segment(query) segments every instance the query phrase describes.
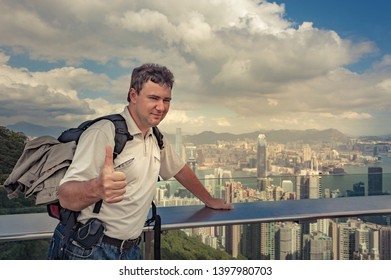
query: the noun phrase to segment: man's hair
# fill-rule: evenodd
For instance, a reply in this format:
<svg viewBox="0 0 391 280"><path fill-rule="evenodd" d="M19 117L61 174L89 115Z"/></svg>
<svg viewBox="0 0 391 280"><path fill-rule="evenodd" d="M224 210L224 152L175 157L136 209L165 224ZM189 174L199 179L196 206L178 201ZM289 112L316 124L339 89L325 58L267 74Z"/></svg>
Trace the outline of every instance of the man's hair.
<svg viewBox="0 0 391 280"><path fill-rule="evenodd" d="M166 67L158 64L150 63L146 63L134 69L131 76L130 88L134 88L139 94L144 84L151 81L160 85L169 87L171 89L173 88L174 80L174 76L172 72ZM127 100L130 101L129 93L128 95Z"/></svg>

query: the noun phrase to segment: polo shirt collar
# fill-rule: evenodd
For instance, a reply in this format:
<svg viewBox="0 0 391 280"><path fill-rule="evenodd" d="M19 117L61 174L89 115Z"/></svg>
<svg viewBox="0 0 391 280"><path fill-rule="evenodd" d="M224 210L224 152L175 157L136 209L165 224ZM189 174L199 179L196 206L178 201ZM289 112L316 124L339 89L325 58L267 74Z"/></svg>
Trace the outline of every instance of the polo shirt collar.
<svg viewBox="0 0 391 280"><path fill-rule="evenodd" d="M130 114L130 113L127 106L125 106L124 110L121 115L125 118L129 133L134 136L138 134L142 134L141 130L139 129L134 120ZM152 134L153 132L152 128L149 128L149 130L147 134L148 136Z"/></svg>

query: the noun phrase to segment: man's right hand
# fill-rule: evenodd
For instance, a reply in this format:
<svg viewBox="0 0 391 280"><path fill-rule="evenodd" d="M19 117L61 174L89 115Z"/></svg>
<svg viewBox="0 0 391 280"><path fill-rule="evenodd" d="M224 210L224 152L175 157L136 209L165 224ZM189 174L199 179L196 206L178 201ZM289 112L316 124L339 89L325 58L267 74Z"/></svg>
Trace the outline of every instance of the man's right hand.
<svg viewBox="0 0 391 280"><path fill-rule="evenodd" d="M111 146L107 144L106 148L106 152L105 161L100 174L99 179L99 183L100 187L101 197L105 202L110 203L114 203L119 202L123 200L126 189L126 177L125 173L118 171L114 171L113 158L113 150Z"/></svg>

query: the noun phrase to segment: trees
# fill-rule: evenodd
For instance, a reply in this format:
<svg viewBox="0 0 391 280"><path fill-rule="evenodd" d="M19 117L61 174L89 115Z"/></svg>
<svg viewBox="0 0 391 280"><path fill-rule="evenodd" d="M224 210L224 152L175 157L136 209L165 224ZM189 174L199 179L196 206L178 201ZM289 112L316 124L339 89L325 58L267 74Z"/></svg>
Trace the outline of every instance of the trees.
<svg viewBox="0 0 391 280"><path fill-rule="evenodd" d="M204 244L196 237L190 237L186 235L183 231L179 230L172 230L167 232L167 234L163 235L161 241L161 253L162 259L169 260L221 260L234 259L229 254L223 251L218 250Z"/></svg>
<svg viewBox="0 0 391 280"><path fill-rule="evenodd" d="M42 260L46 259L48 250L49 240L35 240L31 241L26 241L0 242L0 260Z"/></svg>
<svg viewBox="0 0 391 280"><path fill-rule="evenodd" d="M12 170L18 159L22 153L26 142L28 138L22 133L18 132L14 132L0 125L0 145L1 149L0 150L0 184L2 184L8 176L8 175Z"/></svg>

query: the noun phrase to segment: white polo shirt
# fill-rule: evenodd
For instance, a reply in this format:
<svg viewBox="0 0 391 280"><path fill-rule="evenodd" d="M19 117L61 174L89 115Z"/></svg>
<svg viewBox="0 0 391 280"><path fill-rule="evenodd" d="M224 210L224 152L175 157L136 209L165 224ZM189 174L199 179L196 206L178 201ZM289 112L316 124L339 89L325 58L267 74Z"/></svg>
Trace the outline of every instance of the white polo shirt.
<svg viewBox="0 0 391 280"><path fill-rule="evenodd" d="M93 213L94 204L81 211L78 218L79 222L86 222L90 217L95 217L104 222L106 229L105 235L119 239L133 239L138 237L142 232L155 191L155 185L159 175L165 180L170 179L182 169L185 163L173 150L168 140L164 136L164 150L160 149L151 128L145 139L129 113L126 106L121 115L125 117L129 132L134 138L126 143L124 150L120 153L114 161L114 170L125 172L127 184L125 196L121 202L109 204L103 202L99 214ZM114 124L107 119L94 124L84 132L80 138L72 163L60 184L69 181L85 181L98 177L105 158L105 147L108 143L114 147Z"/></svg>

